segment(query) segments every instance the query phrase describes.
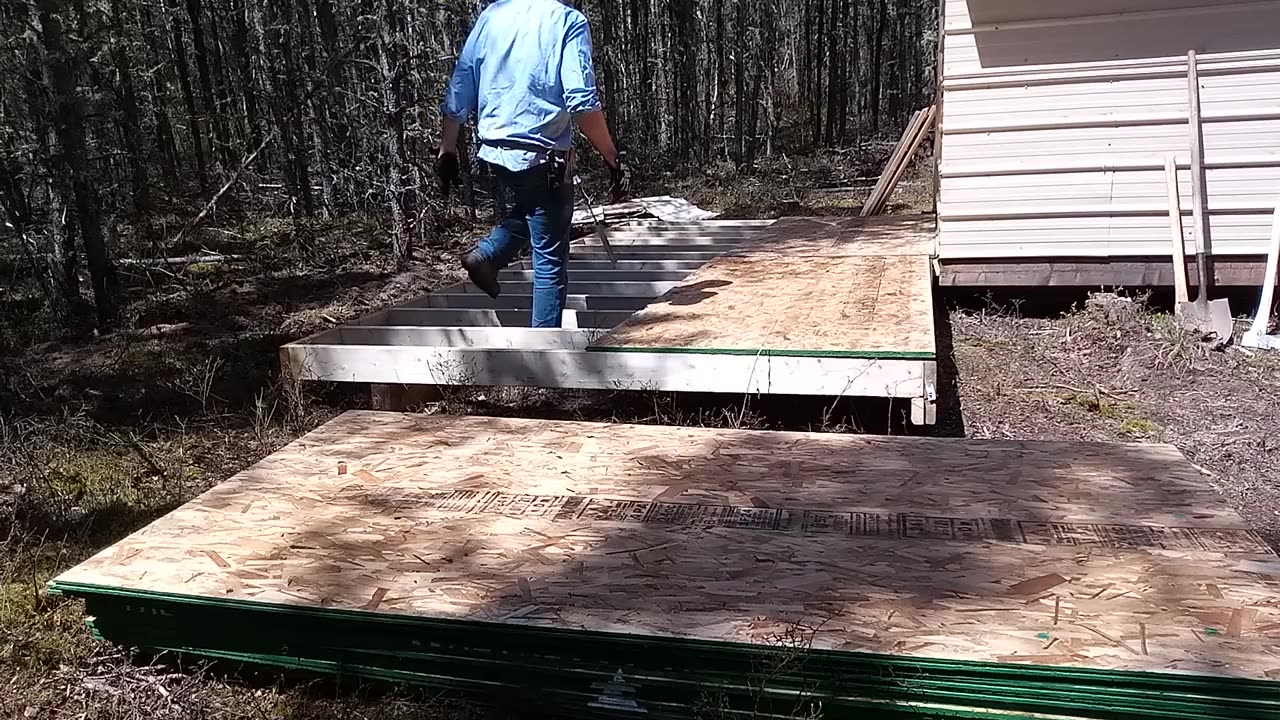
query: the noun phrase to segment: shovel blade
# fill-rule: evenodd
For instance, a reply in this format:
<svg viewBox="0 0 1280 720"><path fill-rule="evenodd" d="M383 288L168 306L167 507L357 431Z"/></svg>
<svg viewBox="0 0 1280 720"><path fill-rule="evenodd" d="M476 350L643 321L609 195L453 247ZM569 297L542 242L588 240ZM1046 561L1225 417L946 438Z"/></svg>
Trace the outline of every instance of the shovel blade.
<svg viewBox="0 0 1280 720"><path fill-rule="evenodd" d="M605 249L607 256L612 267L617 268L617 261L607 236L608 232L602 224L597 224L595 228L595 235Z"/></svg>
<svg viewBox="0 0 1280 720"><path fill-rule="evenodd" d="M1213 334L1219 342L1229 342L1233 334L1234 322L1227 299L1219 299L1210 301L1180 302L1176 309L1176 316L1181 327L1208 335Z"/></svg>

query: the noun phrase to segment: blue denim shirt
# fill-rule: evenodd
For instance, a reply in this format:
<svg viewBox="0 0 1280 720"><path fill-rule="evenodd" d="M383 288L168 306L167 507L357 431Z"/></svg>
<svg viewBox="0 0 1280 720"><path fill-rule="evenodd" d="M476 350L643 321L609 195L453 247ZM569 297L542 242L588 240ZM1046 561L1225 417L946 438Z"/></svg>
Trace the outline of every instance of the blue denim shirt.
<svg viewBox="0 0 1280 720"><path fill-rule="evenodd" d="M581 13L557 0L497 0L480 14L458 58L442 104L443 115L464 123L474 111L477 116L476 128L482 145L478 157L517 172L545 162L549 149L568 150L572 147L573 115L599 109L592 62L592 48L588 22Z"/></svg>

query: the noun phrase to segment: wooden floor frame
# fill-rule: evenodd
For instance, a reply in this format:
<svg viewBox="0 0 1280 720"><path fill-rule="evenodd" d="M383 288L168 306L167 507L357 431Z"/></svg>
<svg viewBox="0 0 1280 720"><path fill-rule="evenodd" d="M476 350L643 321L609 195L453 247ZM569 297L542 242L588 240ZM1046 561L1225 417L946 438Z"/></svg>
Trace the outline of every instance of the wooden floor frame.
<svg viewBox="0 0 1280 720"><path fill-rule="evenodd" d="M537 330L526 327L531 302L531 263L525 259L502 272L503 294L494 301L469 282L460 283L283 346L280 351L282 368L293 379L312 381L371 383L377 397L401 397L381 386L524 386L578 389L801 395L836 397L881 397L910 401L912 423L926 425L935 423L936 360L708 355L585 350L588 344L675 285L678 281L709 260L737 248L755 232L773 221L712 220L615 226L608 234L617 265L591 235L571 247L570 280L563 329Z"/></svg>

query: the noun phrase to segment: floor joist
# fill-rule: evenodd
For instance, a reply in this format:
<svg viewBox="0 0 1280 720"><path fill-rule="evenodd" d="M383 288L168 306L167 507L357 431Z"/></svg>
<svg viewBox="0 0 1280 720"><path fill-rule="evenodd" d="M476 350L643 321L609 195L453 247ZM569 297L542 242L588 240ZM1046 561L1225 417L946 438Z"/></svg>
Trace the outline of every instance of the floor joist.
<svg viewBox="0 0 1280 720"><path fill-rule="evenodd" d="M686 274L705 264L703 260L647 259L624 259L611 262L607 259L583 259L576 255L572 255L569 264L570 272L579 271L680 271ZM532 262L526 259L511 266L507 270L532 270Z"/></svg>
<svg viewBox="0 0 1280 720"><path fill-rule="evenodd" d="M539 329L524 327L469 327L389 325L372 326L364 325L347 325L334 328L315 337L312 344L319 345L362 346L445 346L470 349L479 348L542 350L583 350L602 334L602 330L553 328Z"/></svg>
<svg viewBox="0 0 1280 720"><path fill-rule="evenodd" d="M606 282L580 281L571 274L568 289L569 293L575 295L608 295L622 297L642 297L651 299L660 295L675 286L675 282L610 281ZM526 295L532 293L532 282L501 282L502 293L499 297L509 294ZM479 288L468 282L445 287L441 292L453 294L485 294Z"/></svg>
<svg viewBox="0 0 1280 720"><path fill-rule="evenodd" d="M582 269L570 267L571 282L674 282L682 279L689 274L690 270L666 270L590 269ZM533 282L534 272L529 269L513 269L509 268L499 273L499 281L503 283Z"/></svg>
<svg viewBox="0 0 1280 720"><path fill-rule="evenodd" d="M709 259L739 248L741 244L724 244L689 246L653 245L611 245L617 259L633 259L666 258L678 260L686 260ZM572 257L580 259L593 259L598 255L608 260L607 250L602 244L590 243L573 248Z"/></svg>
<svg viewBox="0 0 1280 720"><path fill-rule="evenodd" d="M530 317L528 310L462 309L440 308L393 308L381 313L376 313L359 320L352 326L485 327L507 327L515 329L528 329ZM631 315L631 311L600 311L567 309L562 316L562 328L592 328L607 329L615 326Z"/></svg>
<svg viewBox="0 0 1280 720"><path fill-rule="evenodd" d="M477 293L434 293L415 299L403 307L528 310L532 309L532 295L504 293L496 299L489 298L486 294ZM584 310L635 311L643 307L651 300L652 296L639 296L597 295L570 293L566 298L565 309Z"/></svg>

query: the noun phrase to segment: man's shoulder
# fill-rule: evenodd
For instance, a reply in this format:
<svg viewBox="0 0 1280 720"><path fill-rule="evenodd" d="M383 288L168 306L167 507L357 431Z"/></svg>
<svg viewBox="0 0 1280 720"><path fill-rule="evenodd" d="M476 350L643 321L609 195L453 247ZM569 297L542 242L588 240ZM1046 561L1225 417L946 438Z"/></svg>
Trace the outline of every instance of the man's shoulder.
<svg viewBox="0 0 1280 720"><path fill-rule="evenodd" d="M584 25L588 23L586 16L580 11L572 7L566 5L562 5L567 26Z"/></svg>
<svg viewBox="0 0 1280 720"><path fill-rule="evenodd" d="M532 10L546 11L542 18L555 18L562 25L567 28L575 28L581 25L587 25L588 21L585 15L578 10L558 0L496 0L484 8L477 17L477 24L487 21L495 17L510 13L522 15Z"/></svg>

